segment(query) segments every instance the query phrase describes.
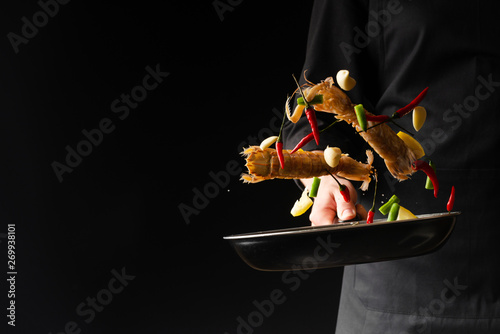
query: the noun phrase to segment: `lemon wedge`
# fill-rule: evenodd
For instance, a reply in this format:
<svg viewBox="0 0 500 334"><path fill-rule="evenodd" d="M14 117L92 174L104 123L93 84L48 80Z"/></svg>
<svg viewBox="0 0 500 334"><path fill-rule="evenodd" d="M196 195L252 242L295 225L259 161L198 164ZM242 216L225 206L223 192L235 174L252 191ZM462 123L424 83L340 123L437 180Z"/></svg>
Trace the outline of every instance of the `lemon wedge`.
<svg viewBox="0 0 500 334"><path fill-rule="evenodd" d="M414 214L407 209L401 206L400 206L398 215L396 220L414 219L417 218Z"/></svg>
<svg viewBox="0 0 500 334"><path fill-rule="evenodd" d="M299 200L296 201L290 213L295 217L299 216L305 213L312 205L313 204L313 200L308 196L308 192L306 188L302 194Z"/></svg>
<svg viewBox="0 0 500 334"><path fill-rule="evenodd" d="M424 149L423 148L419 142L411 136L404 132L401 131L397 133L397 136L404 141L407 146L412 150L416 157L416 159L419 159L425 155Z"/></svg>

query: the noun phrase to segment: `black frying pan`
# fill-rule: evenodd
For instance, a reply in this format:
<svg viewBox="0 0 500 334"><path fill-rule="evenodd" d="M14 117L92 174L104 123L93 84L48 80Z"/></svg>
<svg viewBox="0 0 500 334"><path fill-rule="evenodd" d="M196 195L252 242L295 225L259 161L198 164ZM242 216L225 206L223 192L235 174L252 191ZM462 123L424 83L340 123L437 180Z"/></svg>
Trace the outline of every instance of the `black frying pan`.
<svg viewBox="0 0 500 334"><path fill-rule="evenodd" d="M417 219L412 219L388 222L384 219L375 220L373 224L366 224L366 221L346 222L333 225L313 227L309 226L304 227L265 231L227 236L223 238L228 240L242 259L249 265L257 270L278 271L324 268L399 259L426 254L436 250L445 243L453 230L459 212L420 215Z"/></svg>

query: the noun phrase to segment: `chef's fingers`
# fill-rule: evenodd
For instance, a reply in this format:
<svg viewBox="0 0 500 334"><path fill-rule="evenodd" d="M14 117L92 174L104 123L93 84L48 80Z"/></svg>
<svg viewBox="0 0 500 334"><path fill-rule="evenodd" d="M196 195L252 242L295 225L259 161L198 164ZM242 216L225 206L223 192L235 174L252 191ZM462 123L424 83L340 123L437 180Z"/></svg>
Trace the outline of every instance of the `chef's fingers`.
<svg viewBox="0 0 500 334"><path fill-rule="evenodd" d="M312 207L311 213L309 217L311 224L316 226L321 225L329 225L334 223L338 221L337 214L337 206L334 195L335 187L339 187L329 182L328 178L323 177L319 187L317 197L314 199L314 203Z"/></svg>
<svg viewBox="0 0 500 334"><path fill-rule="evenodd" d="M356 204L356 209L357 215L360 221L361 220L365 220L367 219L367 215L368 213L366 209L360 204Z"/></svg>
<svg viewBox="0 0 500 334"><path fill-rule="evenodd" d="M316 226L321 225L328 225L337 223L339 219L344 220L354 219L356 216L356 208L355 204L357 199L357 194L355 188L349 181L339 178L339 182L345 185L349 190L351 199L346 203L340 191L338 183L330 176L321 176L321 181L317 196L314 201L311 212L310 217L311 224ZM311 180L303 180L303 182L306 186L310 186Z"/></svg>
<svg viewBox="0 0 500 334"><path fill-rule="evenodd" d="M356 190L352 184L352 183L344 179L338 178L339 182L347 187L349 191L350 196L350 200L346 202L343 195L342 195L340 190L338 184L333 189L333 194L335 198L337 215L340 220L348 220L355 219L357 214L356 209L357 194Z"/></svg>

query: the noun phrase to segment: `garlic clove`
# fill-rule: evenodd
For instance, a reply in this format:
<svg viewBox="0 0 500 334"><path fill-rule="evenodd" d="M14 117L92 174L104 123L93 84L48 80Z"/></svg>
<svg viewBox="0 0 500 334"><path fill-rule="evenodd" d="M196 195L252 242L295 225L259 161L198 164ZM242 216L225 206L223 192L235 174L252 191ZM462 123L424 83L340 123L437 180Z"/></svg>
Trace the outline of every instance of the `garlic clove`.
<svg viewBox="0 0 500 334"><path fill-rule="evenodd" d="M338 84L344 91L348 91L352 90L355 86L356 84L356 80L351 77L348 70L339 70L336 76L336 80Z"/></svg>

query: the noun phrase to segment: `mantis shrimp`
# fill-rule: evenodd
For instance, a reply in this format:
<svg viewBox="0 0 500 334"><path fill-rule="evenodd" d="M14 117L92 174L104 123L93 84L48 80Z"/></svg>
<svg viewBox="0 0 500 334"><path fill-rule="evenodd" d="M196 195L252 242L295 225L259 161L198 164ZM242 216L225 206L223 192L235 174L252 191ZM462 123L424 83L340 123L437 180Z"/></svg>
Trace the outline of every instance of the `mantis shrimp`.
<svg viewBox="0 0 500 334"><path fill-rule="evenodd" d="M385 123L404 116L413 110L413 125L418 132L425 120L426 110L418 105L427 93L428 87L423 90L412 102L394 112L392 116L382 115L375 115L369 112L360 104L354 105L343 90L351 90L356 84L355 80L348 76L348 71L344 70L337 72L337 80L342 90L336 87L331 76L316 85L306 79L307 83L301 86L294 77L298 87L292 96L287 99L281 128L278 136L269 137L258 146L251 146L241 153L246 159L248 174L244 173L241 178L244 182L253 183L276 178L287 179L305 179L315 177L307 198L307 188L292 209L291 213L294 217L305 212L313 203L309 197L315 197L320 180L317 177L329 174L338 182L340 191L346 202L350 202L350 195L333 174L352 181L362 181L361 190L366 191L373 176L375 180L375 193L377 188L377 173L372 166L374 158L371 150L366 151L368 159L366 164L357 161L342 153L338 147L328 148L323 151L304 151L300 148L314 139L319 146L320 134L339 121L344 121L352 126L357 133L367 142L384 161L387 168L394 178L400 181L408 179L415 171L422 170L431 182L434 190L434 197L437 197L439 186L434 169L425 160L418 160L426 155L422 147L414 138L403 132L397 134ZM292 150L283 150L282 131L286 117L295 124L304 113L313 131L300 140ZM336 121L319 131L315 111L332 113ZM297 105L292 115L289 101L298 90L302 96L297 99ZM367 224L373 222L375 202L374 194L373 204L367 216ZM451 212L454 199L454 187L446 209ZM393 205L397 217L400 207ZM274 141L276 149L268 148Z"/></svg>
<svg viewBox="0 0 500 334"><path fill-rule="evenodd" d="M304 89L305 99L310 100L315 96L319 94L323 94L323 103L314 105L315 110L334 114L336 118L351 124L360 135L383 159L390 173L398 180L406 180L413 173L412 164L416 159L414 152L396 134L387 124L368 120L367 124L368 130L363 132L354 110L354 105L346 94L340 89L335 86L332 77L328 77L319 84L313 84L308 81L309 87ZM301 108L296 108L294 113L290 116L290 111L287 100L286 108L288 117L293 123L297 122L300 117L302 112ZM374 115L365 110L367 118Z"/></svg>
<svg viewBox="0 0 500 334"><path fill-rule="evenodd" d="M321 96L320 102L314 104L314 110L334 114L336 119L352 125L356 131L383 159L390 173L398 180L406 180L415 171L412 165L417 159L415 153L385 122L391 119L387 116L376 116L365 110L366 122L365 129L360 125L355 110L355 106L344 92L335 86L332 77L328 77L316 85L306 79L307 83L305 89L298 88L306 101L313 101L316 96ZM364 181L360 189L367 190L372 172L373 154L369 149L367 152L368 160L366 165L343 154L337 167L330 167L326 164L322 151L313 151L309 152L299 151L293 153L287 150L280 151L284 157L285 167L280 168L277 150L267 148L263 149L257 146L251 146L242 152L247 162L248 174L242 174L242 181L252 183L275 178L291 179L308 178L325 175L331 173L355 181ZM305 106L299 104L291 115L289 104L291 97L288 97L285 107L287 118L295 124L301 116ZM427 88L410 104L394 113L398 117L407 112L412 105L424 98Z"/></svg>
<svg viewBox="0 0 500 334"><path fill-rule="evenodd" d="M357 161L344 154L340 157L340 161L336 167L330 167L326 162L322 151L300 151L290 154L290 150L284 150L283 153L285 160L285 167L281 170L276 150L270 148L262 149L258 146L251 146L241 153L246 157L247 161L246 165L250 174L242 174L242 181L249 183L256 183L262 181L276 178L289 179L310 178L314 176L328 175L330 173L355 181L363 181L361 189L366 190L370 182L370 176L372 172L373 153L368 149L366 152L368 159L368 163L364 164Z"/></svg>

